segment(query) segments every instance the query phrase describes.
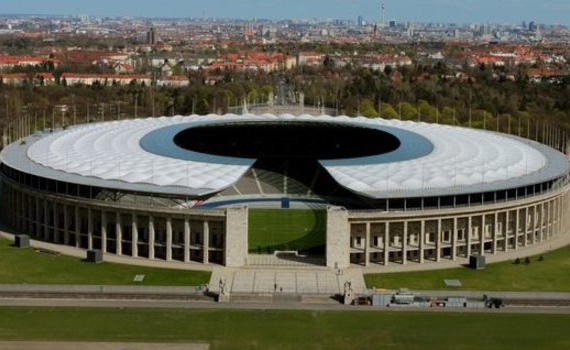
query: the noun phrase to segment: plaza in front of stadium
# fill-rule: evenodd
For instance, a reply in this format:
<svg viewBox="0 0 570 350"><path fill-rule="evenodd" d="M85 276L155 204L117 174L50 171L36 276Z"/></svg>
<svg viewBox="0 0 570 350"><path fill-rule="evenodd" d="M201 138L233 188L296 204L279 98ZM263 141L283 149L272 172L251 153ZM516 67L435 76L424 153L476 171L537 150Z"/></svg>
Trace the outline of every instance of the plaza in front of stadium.
<svg viewBox="0 0 570 350"><path fill-rule="evenodd" d="M104 255L183 263L189 267L222 266L230 267L319 266L340 270L358 266L364 271L381 271L391 265L409 266L430 263L434 268L442 263L475 256L500 256L515 250L541 245L568 233L568 173L567 143L561 133L551 129L541 135L541 143L523 137L460 127L395 120L321 116L229 114L225 115L149 118L77 125L61 130L37 132L7 146L2 153L2 210L5 222L17 232L30 235L33 239L90 250L100 250Z"/></svg>

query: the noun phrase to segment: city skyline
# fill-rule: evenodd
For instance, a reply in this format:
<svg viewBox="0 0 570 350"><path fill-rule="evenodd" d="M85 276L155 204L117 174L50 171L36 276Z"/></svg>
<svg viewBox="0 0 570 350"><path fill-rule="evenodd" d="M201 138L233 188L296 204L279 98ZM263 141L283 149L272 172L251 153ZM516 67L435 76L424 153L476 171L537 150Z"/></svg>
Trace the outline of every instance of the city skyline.
<svg viewBox="0 0 570 350"><path fill-rule="evenodd" d="M239 2L224 0L212 0L207 3L197 0L168 0L170 6L158 6L155 1L145 0L100 1L96 2L81 0L61 0L50 2L39 0L23 0L16 2L3 3L2 14L61 15L82 15L105 16L195 18L203 17L253 19L257 18L274 19L347 19L356 20L357 16L362 15L366 21L379 21L383 16L380 4L385 3L384 20L402 22L479 23L504 23L517 24L523 21L532 21L548 24L570 24L567 14L570 9L570 3L566 0L546 0L539 2L528 0L432 0L428 2L423 0L380 1L376 0L313 0L309 1L291 0L244 0Z"/></svg>

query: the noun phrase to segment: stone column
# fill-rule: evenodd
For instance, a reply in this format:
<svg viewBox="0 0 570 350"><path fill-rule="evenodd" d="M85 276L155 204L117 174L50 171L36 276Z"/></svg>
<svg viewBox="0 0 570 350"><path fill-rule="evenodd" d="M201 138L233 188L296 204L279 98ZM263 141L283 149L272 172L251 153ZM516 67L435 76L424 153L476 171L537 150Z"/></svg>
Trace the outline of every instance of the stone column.
<svg viewBox="0 0 570 350"><path fill-rule="evenodd" d="M551 200L547 202L547 207L546 226L547 227L546 234L546 239L551 238L552 226L552 221L553 223L552 217L552 213L553 201Z"/></svg>
<svg viewBox="0 0 570 350"><path fill-rule="evenodd" d="M117 212L116 213L116 221L115 225L116 241L116 255L122 255L122 222L121 213Z"/></svg>
<svg viewBox="0 0 570 350"><path fill-rule="evenodd" d="M384 264L386 267L389 263L390 240L390 233L389 231L390 223L388 222L385 223L384 243Z"/></svg>
<svg viewBox="0 0 570 350"><path fill-rule="evenodd" d="M505 213L504 235L504 250L506 253L509 249L509 227L510 227L509 223L510 215L509 216L510 211L508 209Z"/></svg>
<svg viewBox="0 0 570 350"><path fill-rule="evenodd" d="M520 230L520 210L518 207L516 210L515 224L514 241L514 250L518 250Z"/></svg>
<svg viewBox="0 0 570 350"><path fill-rule="evenodd" d="M407 264L407 256L408 226L408 222L407 220L403 222L403 228L401 252L402 254L402 264L405 265Z"/></svg>
<svg viewBox="0 0 570 350"><path fill-rule="evenodd" d="M203 263L208 265L209 261L209 223L206 219L203 224L203 233L204 237L203 242Z"/></svg>
<svg viewBox="0 0 570 350"><path fill-rule="evenodd" d="M466 244L466 250L465 257L468 258L470 257L472 248L472 241L471 237L472 233L472 216L469 216L467 219L467 225Z"/></svg>
<svg viewBox="0 0 570 350"><path fill-rule="evenodd" d="M107 253L107 217L106 213L103 209L101 212L101 249L102 253Z"/></svg>
<svg viewBox="0 0 570 350"><path fill-rule="evenodd" d="M420 222L420 228L419 247L419 251L418 249L419 257L419 263L422 264L424 263L425 249L425 220L422 219Z"/></svg>
<svg viewBox="0 0 570 350"><path fill-rule="evenodd" d="M529 217L529 207L526 207L525 210L524 226L523 235L524 239L523 240L523 247L527 247L528 243L529 225L530 227L529 222L531 221Z"/></svg>
<svg viewBox="0 0 570 350"><path fill-rule="evenodd" d="M367 222L366 225L366 229L365 246L364 253L365 257L364 262L365 260L365 266L369 266L370 262L370 232L371 226L370 222Z"/></svg>
<svg viewBox="0 0 570 350"><path fill-rule="evenodd" d="M492 254L496 254L497 253L498 241L498 230L499 226L498 217L498 212L495 212L494 215L493 229L492 236Z"/></svg>
<svg viewBox="0 0 570 350"><path fill-rule="evenodd" d="M64 243L65 245L69 245L69 206L66 204L65 203L63 208L64 232Z"/></svg>
<svg viewBox="0 0 570 350"><path fill-rule="evenodd" d="M540 205L540 233L539 238L540 236L540 242L544 241L545 237L545 229L547 224L546 221L547 215L545 215L547 212L547 210L545 210L545 202L542 202Z"/></svg>
<svg viewBox="0 0 570 350"><path fill-rule="evenodd" d="M155 257L155 231L154 218L153 216L149 216L149 225L148 230L149 234L148 241L149 259L154 259Z"/></svg>
<svg viewBox="0 0 570 350"><path fill-rule="evenodd" d="M75 245L77 248L81 247L81 234L80 209L77 205L74 208L74 215L75 235Z"/></svg>
<svg viewBox="0 0 570 350"><path fill-rule="evenodd" d="M171 262L172 258L172 221L171 217L167 217L166 220L166 260Z"/></svg>
<svg viewBox="0 0 570 350"><path fill-rule="evenodd" d="M138 220L137 215L133 213L131 216L131 253L132 257L138 257Z"/></svg>
<svg viewBox="0 0 570 350"><path fill-rule="evenodd" d="M87 249L89 250L93 249L93 216L92 209L90 208L88 208L88 233L87 231L88 237L88 245Z"/></svg>
<svg viewBox="0 0 570 350"><path fill-rule="evenodd" d="M482 256L485 254L485 248L484 250L485 240L486 227L485 218L485 214L484 214L482 215L481 216L481 225L479 239L480 244L479 249L479 255Z"/></svg>
<svg viewBox="0 0 570 350"><path fill-rule="evenodd" d="M454 262L455 261L457 256L457 251L458 231L458 218L454 216L453 221L452 240L451 258Z"/></svg>
<svg viewBox="0 0 570 350"><path fill-rule="evenodd" d="M184 262L189 262L191 261L190 250L190 242L191 236L189 219L185 217L184 222ZM228 249L228 244L226 244L225 247L226 253ZM227 228L226 230L226 237L227 235ZM226 261L226 265L227 267L227 263Z"/></svg>
<svg viewBox="0 0 570 350"><path fill-rule="evenodd" d="M441 240L442 224L442 220L438 218L437 222L436 239L435 245L436 255L436 262L440 262L441 258L441 244L442 238Z"/></svg>
<svg viewBox="0 0 570 350"><path fill-rule="evenodd" d="M534 205L533 208L534 216L533 214L532 226L532 230L531 243L534 245L536 243L537 229L537 223L538 225L540 224L538 220L538 205Z"/></svg>
<svg viewBox="0 0 570 350"><path fill-rule="evenodd" d="M558 211L557 216L557 221L558 225L557 232L554 234L558 235L562 234L563 228L564 230L563 223L563 207L562 203L564 196L559 196L558 199L558 203L557 207Z"/></svg>

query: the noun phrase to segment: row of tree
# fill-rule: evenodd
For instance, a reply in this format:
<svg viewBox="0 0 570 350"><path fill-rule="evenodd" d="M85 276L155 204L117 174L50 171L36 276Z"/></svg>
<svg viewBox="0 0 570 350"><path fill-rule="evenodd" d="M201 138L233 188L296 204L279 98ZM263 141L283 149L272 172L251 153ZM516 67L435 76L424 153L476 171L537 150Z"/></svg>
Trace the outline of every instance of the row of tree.
<svg viewBox="0 0 570 350"><path fill-rule="evenodd" d="M279 85L286 85L290 92L287 96L288 102L297 103L301 91L306 105L323 106L337 110L339 114L352 116L381 117L462 125L505 131L522 129L529 133L536 129L536 123L548 122L570 130L570 77L560 77L553 81L530 82L522 66L511 72L502 71L486 66L462 69L461 76L441 73L446 68L436 65L393 68L380 71L359 67L299 67L292 70L279 72L247 72L221 71L216 83L212 85L204 71L189 76L189 86L181 88L132 85L126 86L33 86L29 85L19 87L0 84L0 126L5 126L25 115L40 119L55 113L70 122L71 118L82 122L131 117L219 113L226 113L230 107L243 104L266 103L276 92Z"/></svg>

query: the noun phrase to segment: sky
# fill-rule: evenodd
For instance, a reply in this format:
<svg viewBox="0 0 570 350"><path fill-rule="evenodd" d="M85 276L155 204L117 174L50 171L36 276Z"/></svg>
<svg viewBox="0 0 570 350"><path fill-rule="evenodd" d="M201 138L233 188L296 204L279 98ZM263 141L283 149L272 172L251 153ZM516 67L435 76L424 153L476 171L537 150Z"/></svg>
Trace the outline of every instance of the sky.
<svg viewBox="0 0 570 350"><path fill-rule="evenodd" d="M358 15L363 15L365 19L378 21L382 17L381 3L385 4L385 19L400 22L491 23L517 24L523 21L550 24L563 24L570 25L570 0L48 0L0 0L0 14L40 14L114 16L125 16L193 18L204 17L255 19L255 18L278 19L356 19Z"/></svg>

